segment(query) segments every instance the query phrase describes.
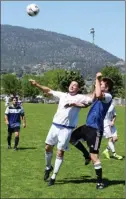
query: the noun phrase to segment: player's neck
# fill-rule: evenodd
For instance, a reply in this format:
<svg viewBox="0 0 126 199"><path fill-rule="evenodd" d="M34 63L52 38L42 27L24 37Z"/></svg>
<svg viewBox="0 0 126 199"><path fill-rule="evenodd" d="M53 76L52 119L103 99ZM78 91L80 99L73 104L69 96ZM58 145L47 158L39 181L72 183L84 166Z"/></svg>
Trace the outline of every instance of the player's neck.
<svg viewBox="0 0 126 199"><path fill-rule="evenodd" d="M69 92L70 95L73 96L77 94L78 93L73 92Z"/></svg>

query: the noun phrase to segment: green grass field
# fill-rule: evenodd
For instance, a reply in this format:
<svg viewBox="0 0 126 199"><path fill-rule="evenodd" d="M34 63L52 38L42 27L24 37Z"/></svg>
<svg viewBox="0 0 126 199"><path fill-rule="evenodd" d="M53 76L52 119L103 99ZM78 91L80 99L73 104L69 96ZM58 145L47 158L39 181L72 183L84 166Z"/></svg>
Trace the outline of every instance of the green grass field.
<svg viewBox="0 0 126 199"><path fill-rule="evenodd" d="M20 140L20 145L19 143L20 150L16 151L10 150L7 149L7 143L6 139L7 131L6 126L4 123L4 112L5 108L3 103L1 109L1 118L2 122L1 135L1 162L2 160L1 168L2 172L1 173L1 198L124 198L124 160L120 161L114 159L108 160L102 155L102 151L106 148L107 140L102 140L101 149L101 158L103 170L103 176L104 180L108 185L105 189L101 190L96 190L96 185L95 181L96 177L92 164L85 166L84 163L83 158L79 151L70 145L70 150L67 152L65 154L64 162L59 173L57 177L56 183L53 187L48 187L46 182L43 181L43 174L45 167L44 151L45 141L46 136L51 125L52 119L58 105L28 104L24 104L24 108L26 113L27 123L27 129L21 129ZM117 107L117 118L116 125L118 130L119 140L116 144L116 152L119 154L124 156L124 107ZM84 109L80 111L79 125L84 124L88 109ZM56 147L54 151L53 162L53 166L55 161ZM13 136L12 145L15 138Z"/></svg>

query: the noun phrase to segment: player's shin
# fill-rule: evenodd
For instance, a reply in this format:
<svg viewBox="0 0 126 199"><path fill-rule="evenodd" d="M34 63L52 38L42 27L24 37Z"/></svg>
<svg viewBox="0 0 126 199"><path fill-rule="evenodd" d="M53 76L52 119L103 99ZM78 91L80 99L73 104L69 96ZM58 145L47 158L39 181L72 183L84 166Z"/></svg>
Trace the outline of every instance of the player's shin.
<svg viewBox="0 0 126 199"><path fill-rule="evenodd" d="M51 152L49 152L45 151L45 160L46 166L46 170L49 170L51 167L51 162L53 154L52 150Z"/></svg>
<svg viewBox="0 0 126 199"><path fill-rule="evenodd" d="M63 156L61 157L62 156L57 156L55 162L53 174L51 177L51 179L55 179L57 174L58 174L58 173L63 162Z"/></svg>
<svg viewBox="0 0 126 199"><path fill-rule="evenodd" d="M97 179L97 183L102 183L102 168L101 163L102 162L98 161L94 163L94 168L96 173Z"/></svg>
<svg viewBox="0 0 126 199"><path fill-rule="evenodd" d="M17 148L19 141L19 136L17 136L16 135L15 140L14 148Z"/></svg>
<svg viewBox="0 0 126 199"><path fill-rule="evenodd" d="M11 145L11 140L12 134L10 133L8 133L7 140L9 148Z"/></svg>

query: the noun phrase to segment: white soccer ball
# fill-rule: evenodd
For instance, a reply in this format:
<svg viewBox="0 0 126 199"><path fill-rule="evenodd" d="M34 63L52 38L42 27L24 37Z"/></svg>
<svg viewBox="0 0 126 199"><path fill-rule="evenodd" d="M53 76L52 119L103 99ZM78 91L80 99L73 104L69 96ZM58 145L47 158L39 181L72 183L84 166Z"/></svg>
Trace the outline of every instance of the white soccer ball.
<svg viewBox="0 0 126 199"><path fill-rule="evenodd" d="M31 16L36 16L39 12L40 11L38 6L35 4L31 4L27 6L26 10L28 15Z"/></svg>

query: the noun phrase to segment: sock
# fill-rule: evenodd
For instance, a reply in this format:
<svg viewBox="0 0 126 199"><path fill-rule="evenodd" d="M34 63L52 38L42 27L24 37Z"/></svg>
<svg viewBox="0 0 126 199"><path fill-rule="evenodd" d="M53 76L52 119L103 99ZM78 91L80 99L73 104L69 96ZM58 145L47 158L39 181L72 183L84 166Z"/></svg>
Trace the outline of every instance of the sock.
<svg viewBox="0 0 126 199"><path fill-rule="evenodd" d="M88 159L90 156L89 152L87 150L81 142L79 141L78 143L74 145L75 147L81 151L86 159Z"/></svg>
<svg viewBox="0 0 126 199"><path fill-rule="evenodd" d="M114 145L112 141L109 141L108 144L109 148L111 149L112 153L115 153L115 149Z"/></svg>
<svg viewBox="0 0 126 199"><path fill-rule="evenodd" d="M58 173L63 161L63 157L58 157L57 155L55 162L53 173L54 174L50 177L53 179L55 179L57 174Z"/></svg>
<svg viewBox="0 0 126 199"><path fill-rule="evenodd" d="M46 166L46 170L49 170L51 167L51 162L53 154L52 152L45 152L45 158Z"/></svg>
<svg viewBox="0 0 126 199"><path fill-rule="evenodd" d="M8 134L7 141L8 141L8 145L12 146L11 145L11 134Z"/></svg>
<svg viewBox="0 0 126 199"><path fill-rule="evenodd" d="M15 149L18 145L19 141L19 136L16 136L15 139L15 143L14 147Z"/></svg>
<svg viewBox="0 0 126 199"><path fill-rule="evenodd" d="M97 162L99 163L95 163L94 166L97 178L97 183L102 183L102 169L101 162Z"/></svg>

